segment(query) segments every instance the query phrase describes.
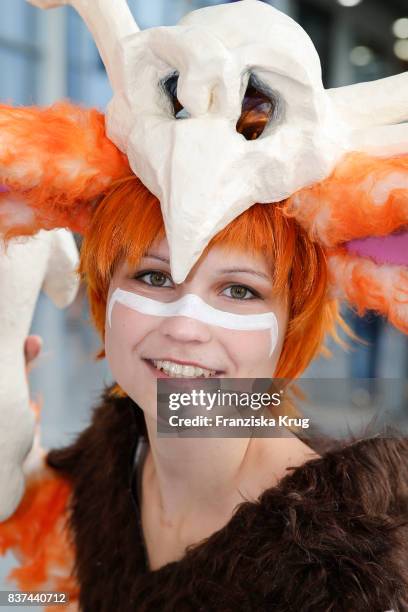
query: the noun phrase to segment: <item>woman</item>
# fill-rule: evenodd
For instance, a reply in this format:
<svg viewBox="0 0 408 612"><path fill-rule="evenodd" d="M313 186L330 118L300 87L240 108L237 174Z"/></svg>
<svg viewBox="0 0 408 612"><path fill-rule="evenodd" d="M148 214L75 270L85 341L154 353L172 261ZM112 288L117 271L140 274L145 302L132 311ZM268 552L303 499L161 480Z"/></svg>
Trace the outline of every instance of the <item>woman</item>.
<svg viewBox="0 0 408 612"><path fill-rule="evenodd" d="M33 480L20 509L7 524L9 541L2 539L26 557L20 575L20 588L41 588L52 578L53 588L70 592L74 601L77 589L82 610L343 610L403 610L407 596L407 577L406 470L408 446L405 440L373 438L320 456L295 436L280 438L168 438L158 436L156 426L156 378L173 374L171 361L204 366L193 375L216 372L218 377L297 376L305 368L338 318L336 303L326 293L326 263L319 244L313 243L293 219L286 219L282 207L254 205L215 237L184 283L177 285L172 281L159 203L136 178L130 178L116 186L98 207L82 248L81 271L87 281L94 322L105 343L106 356L119 386L107 391L89 426L70 447L48 452L45 473ZM237 331L189 318L150 316L117 304L112 311L111 327L105 318L110 297L116 288L163 302L173 302L188 293L195 293L216 309L242 314L276 312L279 332L275 352L268 356L268 335L263 331ZM74 564L74 582L69 582L69 571ZM50 503L57 509L50 518ZM25 532L26 542L17 536Z"/></svg>
<svg viewBox="0 0 408 612"><path fill-rule="evenodd" d="M404 439L372 438L320 456L299 438L161 438L156 434L156 382L157 376L296 377L305 369L339 319L326 260L336 246L342 286L348 273L355 303L364 308L373 299L403 325L399 299L378 289L370 265L347 259L344 244L386 220L389 233L406 222L396 209L392 184L364 197L361 209L354 205L352 179L371 177L367 190L404 160L374 162L361 155L345 161L333 178L330 174L346 146L337 133L339 123L328 121L329 98L322 88L314 47L298 26L262 2L241 2L196 13L177 30L160 29L145 37L126 27L122 2L110 29L88 2L76 2L94 23L116 94L109 115L109 133L127 154L134 171L160 198L160 203L134 175L104 134L103 122L76 109L50 110L40 132L44 155L35 162L29 190L22 182L24 146L20 147L6 187L21 194L25 205L1 227L8 237L63 223L85 232L80 269L88 285L92 315L118 386L107 390L91 424L70 447L48 452L45 469L32 475L20 508L0 529L1 550L15 549L24 565L14 574L21 588L67 591L83 610L191 610L367 611L404 610L408 604L407 547L408 445ZM199 310L170 316L169 304L178 306L188 295ZM252 322L267 314L274 329L254 328ZM112 59L139 60L135 73ZM136 96L132 88L141 74L146 78L145 88ZM249 323L232 329L221 322L238 318ZM13 116L13 127L23 121L24 111ZM173 66L163 60L163 40ZM113 299L119 289L126 304ZM102 14L110 2L100 2ZM119 29L117 42L109 35Z"/></svg>
<svg viewBox="0 0 408 612"><path fill-rule="evenodd" d="M235 220L213 240L184 283L177 285L171 279L168 248L159 204L137 179L131 179L106 198L96 213L93 226L83 247L82 271L88 282L93 317L105 341L106 355L114 377L124 391L143 411L149 442L149 451L143 472L147 489L143 511L148 528L147 542L149 565L153 569L182 556L186 546L207 536L227 522L235 505L242 499L242 491L253 500L285 470L286 464L302 462L311 451L294 436L291 440L239 439L202 439L168 439L157 436L156 381L158 377L213 375L219 377L242 378L296 375L318 349L325 332L333 328L337 315L336 305L325 297L325 265L321 250L311 243L293 220L286 220L278 208L255 206ZM163 302L173 302L187 294L196 294L214 308L242 315L248 315L272 311L276 313L279 332L275 350L268 358L269 334L264 331L244 331L230 330L185 317L157 317L133 311L122 305L114 306L111 326L105 319L109 299L117 288ZM301 335L305 340L300 359ZM199 364L193 372L187 366ZM177 370L177 364L184 364L185 368Z"/></svg>

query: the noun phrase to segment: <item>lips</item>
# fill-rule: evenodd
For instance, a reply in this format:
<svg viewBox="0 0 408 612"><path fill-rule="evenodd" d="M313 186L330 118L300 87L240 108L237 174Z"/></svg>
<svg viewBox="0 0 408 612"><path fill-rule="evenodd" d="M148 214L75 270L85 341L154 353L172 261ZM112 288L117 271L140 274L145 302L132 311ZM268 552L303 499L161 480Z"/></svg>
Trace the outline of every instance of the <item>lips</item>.
<svg viewBox="0 0 408 612"><path fill-rule="evenodd" d="M156 361L167 361L186 366L192 366L203 369L201 370L215 371L215 374L212 375L212 377L216 377L221 376L225 374L225 370L219 370L216 368L210 368L201 364L200 362L184 361L177 359L166 357L160 358L143 358L143 360L157 372L161 376L168 378L170 378L164 371L158 370L153 362Z"/></svg>
<svg viewBox="0 0 408 612"><path fill-rule="evenodd" d="M226 373L218 368L205 365L199 362L191 361L186 361L166 356L167 357L156 357L156 356L152 358L143 358L149 362L158 361L167 361L182 365L188 366L192 366L206 370L212 370L216 371L216 374Z"/></svg>

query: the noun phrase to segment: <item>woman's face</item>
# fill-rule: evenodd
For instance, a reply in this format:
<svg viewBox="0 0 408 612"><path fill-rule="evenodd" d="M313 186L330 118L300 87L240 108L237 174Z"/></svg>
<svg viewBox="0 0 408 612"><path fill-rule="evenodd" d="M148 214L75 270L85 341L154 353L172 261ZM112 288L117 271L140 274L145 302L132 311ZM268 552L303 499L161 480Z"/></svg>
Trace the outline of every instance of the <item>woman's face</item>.
<svg viewBox="0 0 408 612"><path fill-rule="evenodd" d="M207 305L212 307L209 319L193 309L191 316L163 316L127 306L116 301L111 312L111 323L107 313L105 328L105 350L112 374L124 391L146 412L153 416L156 414L156 378L211 376L233 378L269 378L273 376L281 351L287 325L288 307L285 297L273 295L272 270L263 257L215 246L197 262L184 282L176 286L171 277L167 239L163 239L153 245L134 269L124 261L118 266L111 280L107 304L109 309L111 295L118 289L149 300L138 300L143 303L154 304L161 309L164 303L175 302L190 293L198 297L206 312ZM276 344L271 354L271 329L264 329L233 329L222 326L224 313L236 315L253 315L238 320L247 322L262 318L254 316L273 312L277 323Z"/></svg>

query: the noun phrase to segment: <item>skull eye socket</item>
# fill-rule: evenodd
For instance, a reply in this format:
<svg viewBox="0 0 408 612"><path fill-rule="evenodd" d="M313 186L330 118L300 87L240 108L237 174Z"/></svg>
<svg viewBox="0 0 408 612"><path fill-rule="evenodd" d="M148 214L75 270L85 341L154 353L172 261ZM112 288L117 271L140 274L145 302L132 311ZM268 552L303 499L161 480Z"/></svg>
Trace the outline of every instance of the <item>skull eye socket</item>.
<svg viewBox="0 0 408 612"><path fill-rule="evenodd" d="M179 75L178 73L174 73L165 79L164 83L164 87L172 106L173 113L175 118L178 119L188 116L187 112L182 105L178 99L177 94L177 90Z"/></svg>
<svg viewBox="0 0 408 612"><path fill-rule="evenodd" d="M236 125L236 131L244 136L245 140L256 140L263 132L274 116L277 109L277 100L272 93L266 93L266 91L262 90L255 77L251 75L243 98L241 114Z"/></svg>

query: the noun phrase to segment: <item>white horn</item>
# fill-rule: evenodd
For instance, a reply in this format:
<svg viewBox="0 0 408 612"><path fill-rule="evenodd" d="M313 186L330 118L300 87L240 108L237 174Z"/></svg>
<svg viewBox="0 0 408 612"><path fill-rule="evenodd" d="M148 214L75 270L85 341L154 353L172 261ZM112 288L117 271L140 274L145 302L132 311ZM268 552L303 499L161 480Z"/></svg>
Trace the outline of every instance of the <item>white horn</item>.
<svg viewBox="0 0 408 612"><path fill-rule="evenodd" d="M403 122L408 120L408 71L404 73L379 80L331 89L327 92L339 113L349 126L355 129L364 129L369 127Z"/></svg>
<svg viewBox="0 0 408 612"><path fill-rule="evenodd" d="M33 5L43 9L47 9L65 5L70 5L75 8L85 22L93 37L100 53L103 62L106 68L113 88L115 89L115 51L118 41L129 35L137 33L139 29L133 17L127 4L126 0L27 0Z"/></svg>
<svg viewBox="0 0 408 612"><path fill-rule="evenodd" d="M382 157L389 157L397 155L407 154L408 148L408 123L401 124L377 126L361 130L355 130L351 135L351 142L350 150L366 153L370 155Z"/></svg>

